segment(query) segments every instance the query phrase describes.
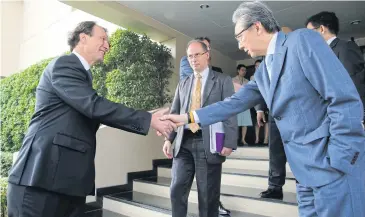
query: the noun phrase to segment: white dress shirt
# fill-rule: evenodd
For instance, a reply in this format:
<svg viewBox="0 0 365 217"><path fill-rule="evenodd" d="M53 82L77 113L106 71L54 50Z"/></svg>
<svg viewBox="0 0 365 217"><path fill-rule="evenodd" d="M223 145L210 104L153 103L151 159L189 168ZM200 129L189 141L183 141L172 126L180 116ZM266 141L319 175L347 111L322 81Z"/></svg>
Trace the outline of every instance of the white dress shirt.
<svg viewBox="0 0 365 217"><path fill-rule="evenodd" d="M267 63L268 55L276 53L275 52L277 37L278 33L276 32L273 36L269 43L265 59L265 63L266 61ZM271 80L271 69L267 68L267 69L269 76L270 82Z"/></svg>
<svg viewBox="0 0 365 217"><path fill-rule="evenodd" d="M77 56L87 72L90 68L90 65L88 63L85 59L84 57L83 57L74 50L71 52L73 53Z"/></svg>
<svg viewBox="0 0 365 217"><path fill-rule="evenodd" d="M329 45L338 37L335 36L327 40L327 44Z"/></svg>

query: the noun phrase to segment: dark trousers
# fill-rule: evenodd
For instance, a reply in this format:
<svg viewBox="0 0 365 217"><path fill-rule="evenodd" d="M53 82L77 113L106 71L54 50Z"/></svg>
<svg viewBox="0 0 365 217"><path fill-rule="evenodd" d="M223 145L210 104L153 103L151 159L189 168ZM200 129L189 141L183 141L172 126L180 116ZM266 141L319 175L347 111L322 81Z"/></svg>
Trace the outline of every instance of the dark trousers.
<svg viewBox="0 0 365 217"><path fill-rule="evenodd" d="M184 133L184 136L182 144L178 154L173 160L171 190L172 217L187 217L187 209L188 199L193 180L195 174L197 183L198 195L199 217L218 217L219 213L218 209L219 205L221 180L222 164L208 164L206 155L203 144L201 133L197 135L190 133Z"/></svg>
<svg viewBox="0 0 365 217"><path fill-rule="evenodd" d="M47 191L42 189L33 187L16 185L9 183L8 188L7 196L8 204L8 217L79 217L84 216L84 211L85 197L77 197L59 194L52 192Z"/></svg>
<svg viewBox="0 0 365 217"><path fill-rule="evenodd" d="M276 188L280 189L285 184L286 172L286 163L287 161L282 140L281 141L281 136L279 130L276 125L275 121L270 115L269 118L269 188Z"/></svg>

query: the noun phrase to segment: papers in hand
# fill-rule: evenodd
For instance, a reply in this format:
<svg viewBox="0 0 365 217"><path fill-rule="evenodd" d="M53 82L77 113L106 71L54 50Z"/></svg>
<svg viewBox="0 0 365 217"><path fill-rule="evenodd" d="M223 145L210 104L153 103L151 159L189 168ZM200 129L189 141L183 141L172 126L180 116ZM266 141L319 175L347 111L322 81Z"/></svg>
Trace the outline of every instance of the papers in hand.
<svg viewBox="0 0 365 217"><path fill-rule="evenodd" d="M222 122L218 122L209 126L210 136L210 152L213 154L217 154L221 153L222 149L223 149L225 136L223 123Z"/></svg>

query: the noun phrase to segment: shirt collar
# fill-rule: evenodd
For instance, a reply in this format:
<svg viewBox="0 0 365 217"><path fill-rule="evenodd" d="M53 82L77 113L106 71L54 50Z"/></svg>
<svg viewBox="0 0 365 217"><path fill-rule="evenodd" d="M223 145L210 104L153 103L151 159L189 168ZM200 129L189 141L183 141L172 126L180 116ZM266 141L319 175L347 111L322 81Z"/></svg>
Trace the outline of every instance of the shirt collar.
<svg viewBox="0 0 365 217"><path fill-rule="evenodd" d="M275 52L276 44L278 33L277 31L276 34L275 32L270 42L268 47L266 56L268 56L270 54L274 54Z"/></svg>
<svg viewBox="0 0 365 217"><path fill-rule="evenodd" d="M207 68L202 71L204 72L201 72L202 79L205 79L208 75L209 71L209 67L207 67ZM197 72L194 71L194 76L196 77L197 76Z"/></svg>
<svg viewBox="0 0 365 217"><path fill-rule="evenodd" d="M338 37L335 36L327 40L327 44L329 45Z"/></svg>
<svg viewBox="0 0 365 217"><path fill-rule="evenodd" d="M88 63L85 59L84 57L83 57L74 50L71 52L74 53L79 59L86 71L88 71L90 69L90 65Z"/></svg>

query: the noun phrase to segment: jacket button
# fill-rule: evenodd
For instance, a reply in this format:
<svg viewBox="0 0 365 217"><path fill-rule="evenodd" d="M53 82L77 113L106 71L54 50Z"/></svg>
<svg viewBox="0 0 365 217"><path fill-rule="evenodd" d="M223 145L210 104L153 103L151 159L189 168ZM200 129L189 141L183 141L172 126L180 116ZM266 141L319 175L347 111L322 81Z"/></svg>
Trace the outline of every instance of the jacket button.
<svg viewBox="0 0 365 217"><path fill-rule="evenodd" d="M275 119L279 121L281 120L281 117L279 116L278 115Z"/></svg>

